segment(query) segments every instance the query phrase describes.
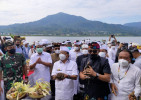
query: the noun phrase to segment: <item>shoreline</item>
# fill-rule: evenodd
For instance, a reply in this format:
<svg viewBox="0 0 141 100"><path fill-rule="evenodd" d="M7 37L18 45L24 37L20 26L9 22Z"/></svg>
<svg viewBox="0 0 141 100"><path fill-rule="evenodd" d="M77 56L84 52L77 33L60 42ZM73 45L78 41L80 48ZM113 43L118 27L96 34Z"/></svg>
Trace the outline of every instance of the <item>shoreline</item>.
<svg viewBox="0 0 141 100"><path fill-rule="evenodd" d="M45 37L43 36L50 37L110 37L108 36L57 36L51 35L53 36L43 35L14 35L17 36L28 37L32 36L39 37L37 36L43 37L41 36ZM141 37L141 36L115 36L118 37ZM9 35L0 35L3 36L11 36Z"/></svg>

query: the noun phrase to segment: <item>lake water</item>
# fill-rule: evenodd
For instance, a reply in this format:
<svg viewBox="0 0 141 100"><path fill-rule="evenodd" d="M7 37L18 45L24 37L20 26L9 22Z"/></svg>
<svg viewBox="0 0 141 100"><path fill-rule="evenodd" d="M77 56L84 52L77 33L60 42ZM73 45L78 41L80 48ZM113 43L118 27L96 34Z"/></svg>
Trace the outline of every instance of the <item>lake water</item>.
<svg viewBox="0 0 141 100"><path fill-rule="evenodd" d="M97 37L99 36L95 37L60 37L46 36L26 36L26 40L30 42L39 41L42 39L46 39L51 42L62 42L68 40L72 41L72 42L76 40L80 40L89 39L92 41L96 40L97 41L105 40L108 41L109 37ZM116 37L117 41L124 42L128 42L126 43L133 42L141 44L141 37Z"/></svg>

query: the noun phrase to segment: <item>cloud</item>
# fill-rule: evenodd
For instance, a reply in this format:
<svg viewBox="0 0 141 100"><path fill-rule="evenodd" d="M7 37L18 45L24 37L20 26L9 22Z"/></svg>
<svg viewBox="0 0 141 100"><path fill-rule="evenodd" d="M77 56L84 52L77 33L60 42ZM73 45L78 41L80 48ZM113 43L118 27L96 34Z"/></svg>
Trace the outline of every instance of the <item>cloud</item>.
<svg viewBox="0 0 141 100"><path fill-rule="evenodd" d="M60 12L64 12L66 13L84 17L87 19L92 20L106 21L105 22L109 21L109 23L123 23L127 22L123 20L121 22L119 19L119 21L116 19L127 18L125 17L133 19L132 18L131 16L139 16L141 15L140 10L141 12L141 5L140 7L141 1L141 0L0 0L0 23L1 25L5 25L17 23L23 23L38 20L48 15L51 15ZM109 18L111 18L111 20L106 20ZM137 20L137 21L141 21L141 20ZM115 21L114 19L115 17Z"/></svg>

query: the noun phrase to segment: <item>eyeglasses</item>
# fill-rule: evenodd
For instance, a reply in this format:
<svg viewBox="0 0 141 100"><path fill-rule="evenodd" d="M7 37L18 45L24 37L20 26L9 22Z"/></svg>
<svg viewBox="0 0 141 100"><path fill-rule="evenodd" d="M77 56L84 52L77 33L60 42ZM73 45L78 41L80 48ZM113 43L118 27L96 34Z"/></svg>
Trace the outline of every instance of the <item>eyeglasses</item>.
<svg viewBox="0 0 141 100"><path fill-rule="evenodd" d="M60 50L59 46L58 48L56 47L55 47L54 50Z"/></svg>
<svg viewBox="0 0 141 100"><path fill-rule="evenodd" d="M89 50L89 53L97 53L97 50Z"/></svg>

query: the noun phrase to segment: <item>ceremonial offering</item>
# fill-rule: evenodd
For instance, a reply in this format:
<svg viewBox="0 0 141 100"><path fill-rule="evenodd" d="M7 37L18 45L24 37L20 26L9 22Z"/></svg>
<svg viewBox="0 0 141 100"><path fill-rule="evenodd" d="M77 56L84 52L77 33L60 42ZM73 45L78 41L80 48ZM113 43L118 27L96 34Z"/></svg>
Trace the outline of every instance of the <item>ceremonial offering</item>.
<svg viewBox="0 0 141 100"><path fill-rule="evenodd" d="M50 84L47 82L43 81L41 82L36 82L36 85L35 85L31 88L28 90L29 96L29 97L34 98L41 98L47 96L45 95L50 95L49 91L50 92L51 91L50 88Z"/></svg>
<svg viewBox="0 0 141 100"><path fill-rule="evenodd" d="M26 96L27 90L29 89L30 85L28 84L24 84L23 81L21 82L16 82L12 84L12 86L8 92L7 91L6 97L7 99L12 100L18 100Z"/></svg>

